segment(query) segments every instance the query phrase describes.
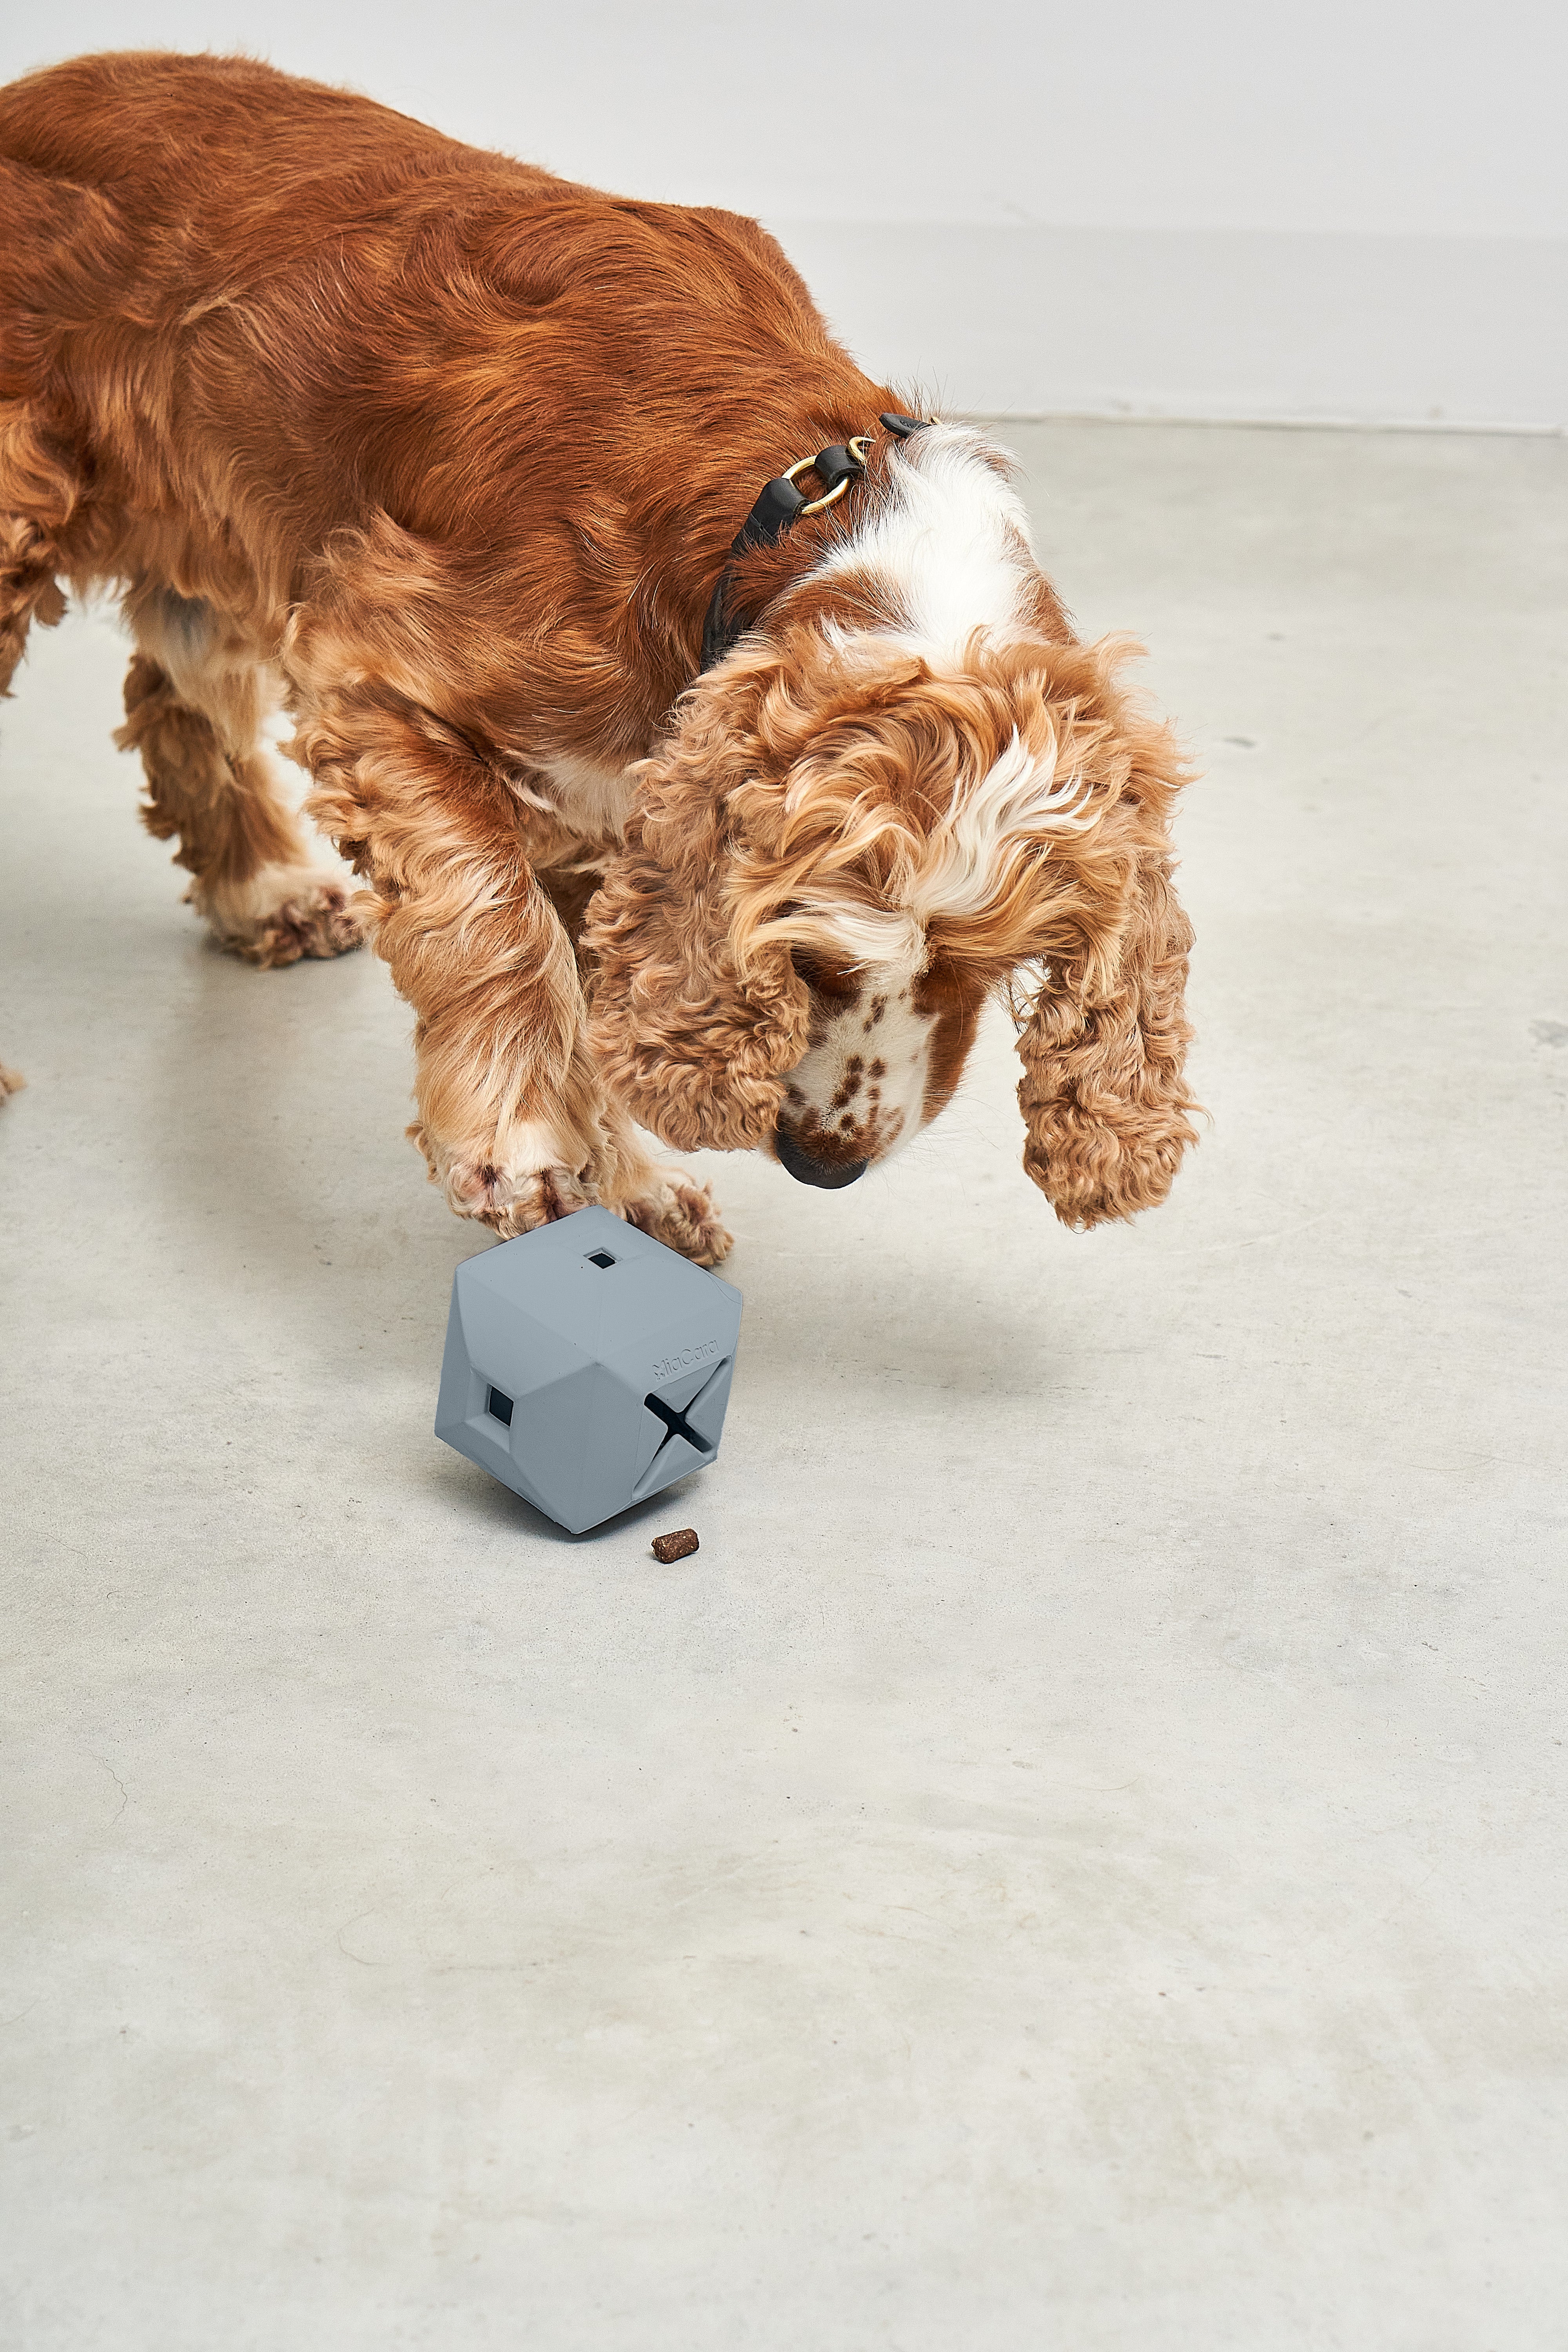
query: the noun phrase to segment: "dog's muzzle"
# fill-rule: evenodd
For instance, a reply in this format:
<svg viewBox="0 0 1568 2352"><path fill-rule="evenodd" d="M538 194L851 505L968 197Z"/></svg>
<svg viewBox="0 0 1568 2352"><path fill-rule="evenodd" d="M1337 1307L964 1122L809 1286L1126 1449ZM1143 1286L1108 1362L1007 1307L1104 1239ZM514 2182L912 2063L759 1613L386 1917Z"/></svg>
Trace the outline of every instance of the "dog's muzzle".
<svg viewBox="0 0 1568 2352"><path fill-rule="evenodd" d="M865 1160L831 1164L813 1157L783 1127L775 1129L773 1139L773 1150L780 1163L795 1181L822 1189L841 1189L856 1181L864 1172L868 1163Z"/></svg>

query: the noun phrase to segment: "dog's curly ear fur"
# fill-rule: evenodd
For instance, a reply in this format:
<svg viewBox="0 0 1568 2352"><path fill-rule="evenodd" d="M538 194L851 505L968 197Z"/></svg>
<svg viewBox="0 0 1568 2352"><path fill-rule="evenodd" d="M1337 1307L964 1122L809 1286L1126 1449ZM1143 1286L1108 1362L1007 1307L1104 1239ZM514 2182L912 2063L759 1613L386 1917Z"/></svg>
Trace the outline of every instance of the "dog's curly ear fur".
<svg viewBox="0 0 1568 2352"><path fill-rule="evenodd" d="M1097 907L1098 920L1068 919L1051 943L1046 983L1033 1000L1017 1042L1025 1070L1018 1095L1028 1131L1024 1164L1067 1226L1082 1229L1134 1214L1165 1199L1186 1149L1197 1139L1192 1115L1197 1108L1183 1074L1191 1031L1184 1003L1192 929L1173 886L1168 825L1177 792L1189 775L1167 730L1129 709L1105 673L1117 747L1128 765L1114 808L1066 863L1077 866L1077 908Z"/></svg>
<svg viewBox="0 0 1568 2352"><path fill-rule="evenodd" d="M627 825L626 851L613 862L586 915L583 943L593 971L589 1042L609 1088L659 1139L677 1149L752 1150L764 1142L777 1122L787 1075L807 1049L810 994L793 969L787 949L773 940L746 943L759 908L748 877L749 835L771 814L751 719L773 664L737 654L684 698L670 743L640 771L641 805Z"/></svg>

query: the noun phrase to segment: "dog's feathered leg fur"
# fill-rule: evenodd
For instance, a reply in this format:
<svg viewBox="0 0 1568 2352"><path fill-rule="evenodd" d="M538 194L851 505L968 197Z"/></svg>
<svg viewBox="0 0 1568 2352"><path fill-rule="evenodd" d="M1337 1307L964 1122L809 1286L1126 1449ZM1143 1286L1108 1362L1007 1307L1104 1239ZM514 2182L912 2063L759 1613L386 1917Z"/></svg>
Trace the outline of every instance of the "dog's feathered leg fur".
<svg viewBox="0 0 1568 2352"><path fill-rule="evenodd" d="M525 856L515 801L500 777L384 699L366 692L303 698L296 751L316 780L309 811L374 887L377 903L374 942L416 1014L417 1118L410 1129L452 1209L510 1237L596 1200L700 1263L719 1263L731 1244L703 1185L650 1160L626 1116L608 1101L584 1041L584 1005L572 941Z"/></svg>
<svg viewBox="0 0 1568 2352"><path fill-rule="evenodd" d="M52 627L64 616L67 602L55 575L67 568L58 541L79 502L82 485L74 466L40 425L29 403L8 401L0 404L0 696L9 695L14 672L23 657L32 621ZM6 226L7 205L0 202L0 235ZM0 180L0 197L9 192Z"/></svg>
<svg viewBox="0 0 1568 2352"><path fill-rule="evenodd" d="M364 894L353 892L344 879L310 863L302 833L272 783L266 753L258 745L244 752L226 751L210 719L181 699L167 674L142 654L132 660L125 685L126 722L115 734L121 748L140 751L148 786L141 813L146 827L157 839L180 838L174 860L194 877L188 896L221 943L264 969L289 964L306 957L329 958L359 945L365 929Z"/></svg>
<svg viewBox="0 0 1568 2352"><path fill-rule="evenodd" d="M65 614L66 600L54 577L53 551L47 538L32 518L5 513L0 516L0 695L9 695L12 679L25 652L30 626L35 618L47 626L54 626Z"/></svg>
<svg viewBox="0 0 1568 2352"><path fill-rule="evenodd" d="M125 597L125 614L141 650L131 665L125 685L126 722L115 737L121 748L140 751L148 786L142 818L156 838L180 837L175 861L194 876L188 896L220 943L263 969L340 954L362 941L373 902L312 851L281 784L276 754L264 737L262 722L278 699L278 680L243 634L204 599L182 596L163 583L142 579Z"/></svg>
<svg viewBox="0 0 1568 2352"><path fill-rule="evenodd" d="M33 620L52 627L64 616L67 602L55 576L60 562L55 533L66 524L78 501L79 487L75 475L36 428L25 404L0 405L0 697L9 696L14 674L23 656ZM0 1106L25 1086L23 1075L0 1061ZM5 228L8 206L0 201L0 233ZM0 184L0 198L9 192Z"/></svg>

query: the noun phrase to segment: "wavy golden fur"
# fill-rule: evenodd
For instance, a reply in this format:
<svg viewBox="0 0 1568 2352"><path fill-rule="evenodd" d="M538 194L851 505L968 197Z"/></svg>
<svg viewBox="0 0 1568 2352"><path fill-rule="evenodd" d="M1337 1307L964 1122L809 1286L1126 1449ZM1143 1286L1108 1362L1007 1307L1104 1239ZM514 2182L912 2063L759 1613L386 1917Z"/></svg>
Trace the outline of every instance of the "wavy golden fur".
<svg viewBox="0 0 1568 2352"><path fill-rule="evenodd" d="M1169 826L1183 762L1120 680L1125 645L1080 646L1031 555L1001 457L961 427L875 440L864 481L734 572L739 645L695 685L707 599L756 487L795 456L860 434L905 402L853 366L773 241L737 216L615 199L451 141L365 100L237 59L130 55L81 59L0 90L0 688L68 586L116 585L135 640L121 741L142 753L149 828L177 842L194 902L224 943L265 966L374 940L416 1013L416 1138L454 1209L510 1234L597 1198L705 1263L728 1246L704 1186L650 1159L632 1119L675 1147L768 1148L805 1181L836 1184L900 1145L952 1097L984 1000L1008 992L1020 1016L1026 1167L1067 1223L1087 1226L1162 1200L1192 1135L1182 997L1190 933L1172 887ZM307 807L367 887L313 856L276 772L263 721L280 700L314 785Z"/></svg>

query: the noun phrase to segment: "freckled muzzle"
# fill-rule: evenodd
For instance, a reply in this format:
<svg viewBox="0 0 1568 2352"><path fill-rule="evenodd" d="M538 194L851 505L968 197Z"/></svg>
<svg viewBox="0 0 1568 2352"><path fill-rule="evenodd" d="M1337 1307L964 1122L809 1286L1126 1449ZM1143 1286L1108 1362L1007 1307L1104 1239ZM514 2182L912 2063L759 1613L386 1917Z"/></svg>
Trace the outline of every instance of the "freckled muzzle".
<svg viewBox="0 0 1568 2352"><path fill-rule="evenodd" d="M773 1150L780 1164L798 1181L822 1189L841 1189L858 1181L868 1164L866 1160L832 1164L816 1158L781 1126L772 1136Z"/></svg>

